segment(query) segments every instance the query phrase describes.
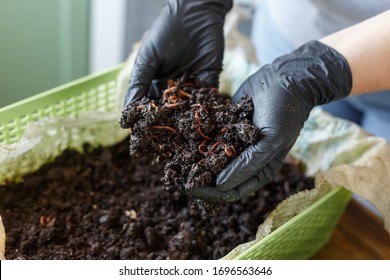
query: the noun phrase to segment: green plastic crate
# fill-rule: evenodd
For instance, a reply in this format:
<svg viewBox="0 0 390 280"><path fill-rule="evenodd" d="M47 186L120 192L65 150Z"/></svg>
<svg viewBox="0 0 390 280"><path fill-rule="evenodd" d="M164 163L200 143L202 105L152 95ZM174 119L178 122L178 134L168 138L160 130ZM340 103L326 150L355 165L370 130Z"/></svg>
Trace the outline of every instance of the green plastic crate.
<svg viewBox="0 0 390 280"><path fill-rule="evenodd" d="M0 109L0 145L12 144L20 140L26 127L32 122L45 118L69 116L75 117L91 111L104 112L113 112L118 109L117 87L116 78L123 65L119 65L102 73L86 77L31 97ZM351 197L351 193L341 187L337 187L315 202L310 206L244 252L239 255L236 259L308 259L329 241L332 233Z"/></svg>
<svg viewBox="0 0 390 280"><path fill-rule="evenodd" d="M333 231L351 198L351 192L342 187L337 187L331 191L277 229L237 257L235 259L286 259L291 260L304 259L308 259L320 250L328 242L332 235Z"/></svg>
<svg viewBox="0 0 390 280"><path fill-rule="evenodd" d="M0 109L0 144L9 144L17 142L21 137L27 125L35 121L48 117L77 116L90 111L106 112L115 111L117 108L117 98L116 77L123 66L119 65L100 73L85 77L25 99Z"/></svg>

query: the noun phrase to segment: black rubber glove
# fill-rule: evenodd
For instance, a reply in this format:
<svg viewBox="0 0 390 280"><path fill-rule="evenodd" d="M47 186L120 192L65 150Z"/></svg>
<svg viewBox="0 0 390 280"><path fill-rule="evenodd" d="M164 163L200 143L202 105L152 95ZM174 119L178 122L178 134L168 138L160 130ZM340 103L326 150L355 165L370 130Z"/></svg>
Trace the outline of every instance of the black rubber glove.
<svg viewBox="0 0 390 280"><path fill-rule="evenodd" d="M346 97L350 93L352 85L352 75L348 64L344 57L332 48L317 41L311 41L289 54L276 59L272 64L266 65L246 80L235 94L232 102L237 102L245 95L251 95L254 107L253 123L262 130L263 137L257 144L249 147L228 165L217 177L217 188L202 188L194 190L192 194L196 197L207 200L216 201L235 201L248 196L272 180L281 167L282 162L294 144L313 107Z"/></svg>
<svg viewBox="0 0 390 280"><path fill-rule="evenodd" d="M165 6L144 38L135 62L125 99L125 107L130 103L146 96L158 98L168 79L177 78L186 72L190 73L207 85L213 87L218 87L219 75L222 69L222 63L224 48L224 39L223 28L225 16L232 6L232 0L168 0Z"/></svg>

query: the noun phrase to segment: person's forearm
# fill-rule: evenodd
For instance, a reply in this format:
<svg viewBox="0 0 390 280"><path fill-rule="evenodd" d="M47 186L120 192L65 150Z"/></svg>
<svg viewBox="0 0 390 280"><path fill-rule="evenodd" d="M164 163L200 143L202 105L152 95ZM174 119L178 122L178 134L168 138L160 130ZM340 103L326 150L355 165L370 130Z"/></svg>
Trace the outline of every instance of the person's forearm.
<svg viewBox="0 0 390 280"><path fill-rule="evenodd" d="M360 23L347 28L323 38L320 41L336 50L344 56L351 68L353 82L351 95L385 90L390 88L390 10L389 10Z"/></svg>

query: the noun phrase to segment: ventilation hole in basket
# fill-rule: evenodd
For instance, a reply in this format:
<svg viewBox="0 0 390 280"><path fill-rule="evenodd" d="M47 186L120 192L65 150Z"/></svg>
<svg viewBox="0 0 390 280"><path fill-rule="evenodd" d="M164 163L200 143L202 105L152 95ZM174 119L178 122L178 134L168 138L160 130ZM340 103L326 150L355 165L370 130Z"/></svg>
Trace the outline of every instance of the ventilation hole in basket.
<svg viewBox="0 0 390 280"><path fill-rule="evenodd" d="M22 123L28 124L30 121L30 115L24 114L23 116L22 114L19 118L19 121Z"/></svg>
<svg viewBox="0 0 390 280"><path fill-rule="evenodd" d="M70 98L69 97L66 101L65 99L65 109L69 111L71 109L69 108L74 108L76 101L77 100L73 97Z"/></svg>
<svg viewBox="0 0 390 280"><path fill-rule="evenodd" d="M58 102L53 105L53 115L56 116L64 116L65 114L65 102L61 101L62 102Z"/></svg>
<svg viewBox="0 0 390 280"><path fill-rule="evenodd" d="M45 116L52 116L53 112L53 107L51 106L46 106L43 108L43 112Z"/></svg>
<svg viewBox="0 0 390 280"><path fill-rule="evenodd" d="M74 98L70 99L72 100L67 100L66 103L66 105L64 109L65 109L64 112L66 116L69 116L74 117L76 114L76 103Z"/></svg>
<svg viewBox="0 0 390 280"><path fill-rule="evenodd" d="M7 124L8 129L15 127L17 124L16 118L15 120L8 121Z"/></svg>
<svg viewBox="0 0 390 280"><path fill-rule="evenodd" d="M16 134L10 134L8 137L10 142L12 143L13 142L17 142L15 141L19 140L19 138L20 136Z"/></svg>
<svg viewBox="0 0 390 280"><path fill-rule="evenodd" d="M86 107L84 102L80 102L78 103L77 103L75 107L75 111L76 115L78 115L86 111Z"/></svg>
<svg viewBox="0 0 390 280"><path fill-rule="evenodd" d="M32 111L34 112L30 113L30 120L31 122L40 120L42 116L42 111L40 110L35 110L37 111Z"/></svg>

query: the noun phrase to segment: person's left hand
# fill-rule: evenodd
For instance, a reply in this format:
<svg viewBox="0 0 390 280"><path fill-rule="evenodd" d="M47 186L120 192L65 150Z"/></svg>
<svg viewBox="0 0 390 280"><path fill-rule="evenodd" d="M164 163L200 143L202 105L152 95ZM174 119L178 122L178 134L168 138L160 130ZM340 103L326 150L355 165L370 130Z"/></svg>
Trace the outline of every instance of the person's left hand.
<svg viewBox="0 0 390 280"><path fill-rule="evenodd" d="M163 9L145 36L136 58L134 66L125 97L125 108L130 103L138 100L145 96L159 98L168 80L179 77L187 72L206 85L212 87L218 87L220 73L222 69L222 63L224 48L224 42L223 27L226 14L232 6L232 0L167 0Z"/></svg>

